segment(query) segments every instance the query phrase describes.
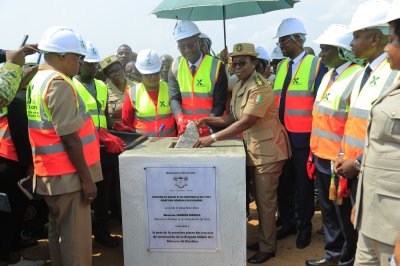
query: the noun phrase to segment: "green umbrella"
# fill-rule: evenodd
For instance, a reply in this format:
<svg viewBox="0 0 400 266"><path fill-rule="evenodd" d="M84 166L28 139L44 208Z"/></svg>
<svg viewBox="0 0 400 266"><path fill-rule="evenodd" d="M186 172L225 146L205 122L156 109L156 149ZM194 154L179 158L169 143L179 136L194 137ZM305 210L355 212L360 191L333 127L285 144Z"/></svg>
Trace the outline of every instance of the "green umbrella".
<svg viewBox="0 0 400 266"><path fill-rule="evenodd" d="M293 7L294 3L299 2L299 0L263 0L259 1L249 0L164 0L151 12L159 18L165 18L195 21L218 20L223 20L224 36L224 45L226 48L226 35L225 20L228 19L253 15L266 13L271 11Z"/></svg>

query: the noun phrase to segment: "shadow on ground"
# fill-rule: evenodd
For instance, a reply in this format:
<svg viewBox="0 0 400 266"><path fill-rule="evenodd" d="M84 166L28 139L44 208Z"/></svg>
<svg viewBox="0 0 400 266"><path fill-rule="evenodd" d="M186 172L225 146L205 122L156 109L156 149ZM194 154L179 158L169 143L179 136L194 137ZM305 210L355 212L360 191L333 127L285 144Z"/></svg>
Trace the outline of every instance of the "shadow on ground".
<svg viewBox="0 0 400 266"><path fill-rule="evenodd" d="M304 249L297 249L295 245L296 236L292 235L283 240L277 241L277 250L276 257L271 259L265 263L258 265L281 266L304 266L306 259L314 259L322 257L324 253L323 235L318 234L316 231L321 228L322 224L320 212L316 212L313 221L313 229L311 245ZM123 251L121 226L115 219L110 222L112 234L121 237L119 246L111 248L104 247L93 241L93 266L123 266ZM26 257L34 259L41 259L46 260L46 265L51 265L49 257L47 239L39 240L39 245L24 250L23 253ZM253 243L257 241L258 229L258 218L254 203L251 206L251 212L247 226L247 239L248 243ZM248 250L247 257L249 257L255 253ZM255 264L246 264L249 266Z"/></svg>

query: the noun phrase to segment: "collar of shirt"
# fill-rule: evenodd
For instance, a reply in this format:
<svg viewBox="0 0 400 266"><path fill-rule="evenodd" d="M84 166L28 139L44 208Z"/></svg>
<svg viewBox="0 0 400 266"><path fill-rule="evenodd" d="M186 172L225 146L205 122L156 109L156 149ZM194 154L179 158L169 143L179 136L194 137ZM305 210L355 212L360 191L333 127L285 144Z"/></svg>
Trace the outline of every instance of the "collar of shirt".
<svg viewBox="0 0 400 266"><path fill-rule="evenodd" d="M187 61L189 66L190 69L192 65L194 65L196 66L196 70L198 68L203 58L203 54L202 52L198 60L193 64L191 62Z"/></svg>
<svg viewBox="0 0 400 266"><path fill-rule="evenodd" d="M385 51L384 53L383 53L369 64L369 66L372 70L373 71L378 67L380 63L384 61L387 55Z"/></svg>
<svg viewBox="0 0 400 266"><path fill-rule="evenodd" d="M290 58L288 59L293 61L292 70L292 75L293 77L296 72L297 68L298 67L301 60L306 54L304 50L303 52L296 57L297 58L291 59Z"/></svg>
<svg viewBox="0 0 400 266"><path fill-rule="evenodd" d="M335 70L337 74L338 77L342 72L343 74L344 70L352 64L351 62L347 62L343 64L335 69Z"/></svg>

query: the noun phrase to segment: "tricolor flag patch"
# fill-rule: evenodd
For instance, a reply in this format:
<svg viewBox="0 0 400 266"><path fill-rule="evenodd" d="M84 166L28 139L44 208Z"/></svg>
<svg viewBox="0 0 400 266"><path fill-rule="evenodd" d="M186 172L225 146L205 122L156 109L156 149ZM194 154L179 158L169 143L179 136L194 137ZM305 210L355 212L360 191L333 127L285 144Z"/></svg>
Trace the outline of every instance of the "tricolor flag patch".
<svg viewBox="0 0 400 266"><path fill-rule="evenodd" d="M258 94L257 93L254 97L254 102L257 104L261 102L262 100L262 95Z"/></svg>

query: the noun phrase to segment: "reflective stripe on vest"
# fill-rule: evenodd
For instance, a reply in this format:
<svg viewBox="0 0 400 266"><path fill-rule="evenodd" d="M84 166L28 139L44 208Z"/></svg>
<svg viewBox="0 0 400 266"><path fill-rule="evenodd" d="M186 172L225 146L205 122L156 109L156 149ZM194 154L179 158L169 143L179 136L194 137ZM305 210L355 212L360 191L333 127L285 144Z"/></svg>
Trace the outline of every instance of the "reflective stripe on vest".
<svg viewBox="0 0 400 266"><path fill-rule="evenodd" d="M175 61L172 67L172 70L179 84L182 100L182 109L184 118L194 120L210 116L213 105L213 93L216 81L218 80L218 76L221 65L220 61L206 54L202 59L200 64L194 76L192 74L186 59L182 57L178 57Z"/></svg>
<svg viewBox="0 0 400 266"><path fill-rule="evenodd" d="M399 76L399 72L391 70L390 65L386 59L373 71L372 71L369 78L360 92L360 86L364 70L356 82L351 97L350 109L347 121L345 127L344 135L341 146L345 159L349 158L353 159L356 158L363 153L369 115L373 102L389 88Z"/></svg>
<svg viewBox="0 0 400 266"><path fill-rule="evenodd" d="M95 79L94 80L95 87L96 91L96 98L94 98L84 85L78 80L75 77L73 80L77 91L86 106L87 112L91 117L97 129L103 128L107 128L107 124L105 114L105 110L107 102L108 96L108 92L107 87L102 81Z"/></svg>
<svg viewBox="0 0 400 266"><path fill-rule="evenodd" d="M92 119L85 112L85 107L80 106L83 102L77 94L72 80L64 75L52 69L41 70L36 74L27 89L27 102L28 124L29 136L32 149L35 171L38 176L57 176L77 172L69 158L61 139L57 134L53 126L51 115L46 104L46 97L48 89L53 79L61 77L68 82L75 96L76 107L84 118L84 124L77 132L81 140L86 163L89 167L100 160L100 153L98 137Z"/></svg>
<svg viewBox="0 0 400 266"><path fill-rule="evenodd" d="M304 133L311 132L312 118L312 113L314 101L314 82L320 66L320 58L310 55L305 55L299 63L299 65L289 85L286 96L284 120L286 129L291 132ZM287 58L278 65L277 74L274 85L274 91L276 106L279 108L281 94L288 68L289 59Z"/></svg>
<svg viewBox="0 0 400 266"><path fill-rule="evenodd" d="M142 83L137 84L135 87L131 87L128 92L128 96L132 103L135 113L134 123L133 126L138 133L146 134L150 136L156 136L162 124L166 125L160 133L160 136L166 136L171 137L176 135L174 120L169 103L168 86L166 82L160 81L158 96L157 101L157 105L154 104L151 98L148 94L147 91Z"/></svg>
<svg viewBox="0 0 400 266"><path fill-rule="evenodd" d="M5 107L1 109L0 110L0 157L6 158L11 160L18 161L18 156L13 142L11 136L9 129L8 118L8 109L9 108Z"/></svg>
<svg viewBox="0 0 400 266"><path fill-rule="evenodd" d="M313 111L312 132L310 142L310 147L313 153L320 158L331 160L335 160L339 152L349 109L350 103L350 96L357 78L362 71L362 67L358 65L354 64L347 67L329 87L329 85L333 71L333 69L327 73L326 73L321 82L316 98Z"/></svg>

